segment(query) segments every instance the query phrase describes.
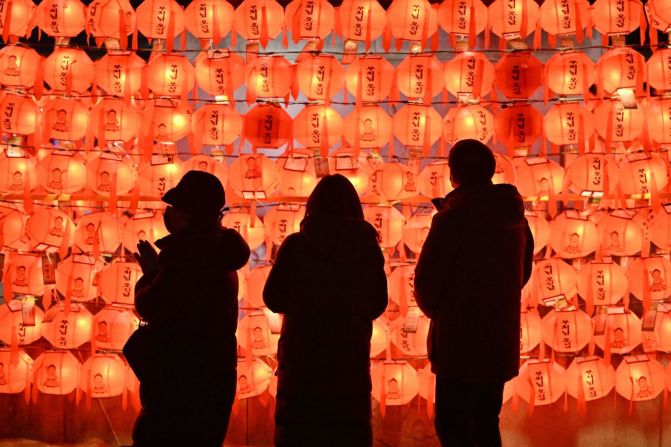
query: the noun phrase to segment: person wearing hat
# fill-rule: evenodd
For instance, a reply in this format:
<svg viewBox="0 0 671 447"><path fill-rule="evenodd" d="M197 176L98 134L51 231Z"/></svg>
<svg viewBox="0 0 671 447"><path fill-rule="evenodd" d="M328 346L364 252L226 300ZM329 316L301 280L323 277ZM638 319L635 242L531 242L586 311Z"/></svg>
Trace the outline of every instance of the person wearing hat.
<svg viewBox="0 0 671 447"><path fill-rule="evenodd" d="M140 241L135 255L144 273L135 288L135 308L144 322L124 347L124 353L139 380L142 409L133 429L134 446L221 446L225 437L236 388L237 345L235 335L238 316L238 281L236 271L247 263L250 253L248 245L236 231L222 227L220 223L226 196L221 182L214 175L200 171L190 171L161 198L168 205L164 213L165 226L170 234L155 243L161 251L157 253L148 241Z"/></svg>

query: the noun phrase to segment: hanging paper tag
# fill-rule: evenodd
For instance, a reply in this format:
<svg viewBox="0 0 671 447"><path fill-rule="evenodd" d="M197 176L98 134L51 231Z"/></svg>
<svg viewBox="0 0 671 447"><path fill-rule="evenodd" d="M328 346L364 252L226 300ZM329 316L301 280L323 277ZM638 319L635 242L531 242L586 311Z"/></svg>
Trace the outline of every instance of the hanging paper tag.
<svg viewBox="0 0 671 447"><path fill-rule="evenodd" d="M315 148L314 153L314 159L317 178L325 177L329 174L328 158L322 157L321 152L321 148Z"/></svg>
<svg viewBox="0 0 671 447"><path fill-rule="evenodd" d="M418 328L419 318L419 313L415 312L408 312L404 322L403 328L403 332L408 333L416 333Z"/></svg>
<svg viewBox="0 0 671 447"><path fill-rule="evenodd" d="M345 40L344 44L344 48L343 57L341 62L343 65L347 65L353 62L356 57L357 52L358 48L358 43L353 40Z"/></svg>
<svg viewBox="0 0 671 447"><path fill-rule="evenodd" d="M42 253L41 257L42 259L42 267L43 281L45 285L50 285L56 283L55 272L57 266L60 261L60 257L58 253Z"/></svg>
<svg viewBox="0 0 671 447"><path fill-rule="evenodd" d="M26 295L21 298L22 306L22 325L25 327L35 327L35 297L31 295Z"/></svg>
<svg viewBox="0 0 671 447"><path fill-rule="evenodd" d="M597 336L604 335L606 331L606 326L607 318L606 316L607 312L607 308L601 307L599 312L600 314L595 318L594 329L594 335Z"/></svg>
<svg viewBox="0 0 671 447"><path fill-rule="evenodd" d="M621 88L616 91L616 95L618 96L622 103L625 109L637 109L638 107L633 89L627 88Z"/></svg>
<svg viewBox="0 0 671 447"><path fill-rule="evenodd" d="M121 50L121 47L119 39L112 38L104 40L104 44L105 46L108 51Z"/></svg>
<svg viewBox="0 0 671 447"><path fill-rule="evenodd" d="M456 52L463 52L468 50L469 46L469 36L467 35L457 35L455 40L454 47Z"/></svg>
<svg viewBox="0 0 671 447"><path fill-rule="evenodd" d="M653 304L650 310L644 313L642 319L641 332L654 332L657 316L657 308L656 304Z"/></svg>

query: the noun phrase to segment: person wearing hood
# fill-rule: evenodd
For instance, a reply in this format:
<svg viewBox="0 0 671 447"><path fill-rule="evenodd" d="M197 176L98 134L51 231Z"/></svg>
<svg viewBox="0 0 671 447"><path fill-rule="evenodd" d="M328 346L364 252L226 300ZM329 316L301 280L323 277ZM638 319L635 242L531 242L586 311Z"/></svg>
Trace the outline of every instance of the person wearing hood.
<svg viewBox="0 0 671 447"><path fill-rule="evenodd" d="M383 256L377 241L377 231L363 219L362 207L353 185L343 175L325 176L317 185L307 202L306 215L299 232L288 236L281 246L263 291L264 301L270 310L284 315L278 352L278 382L275 419L275 443L277 447L294 446L335 446L366 447L372 444L371 412L370 343L372 332L372 321L383 313L387 305L387 287Z"/></svg>
<svg viewBox="0 0 671 447"><path fill-rule="evenodd" d="M220 223L225 202L224 188L218 178L206 172L190 171L161 199L168 204L163 215L169 235L155 242L161 253L159 255L147 241L140 241L136 255L143 273L135 288L135 308L143 323L124 346L124 353L139 380L142 409L132 430L135 447L154 446L221 446L226 434L230 413L236 390L237 345L235 334L238 318L238 281L236 271L247 263L250 251L245 241L236 231L222 227Z"/></svg>
<svg viewBox="0 0 671 447"><path fill-rule="evenodd" d="M454 145L448 159L454 190L443 199L433 200L439 211L433 218L432 225L418 260L415 273L415 292L418 305L431 321L428 342L429 357L436 380L435 427L442 445L500 447L499 419L504 383L518 375L521 290L530 277L533 257L533 238L524 214L523 200L513 185L493 185L491 180L495 171L495 157L487 146L477 140L463 140Z"/></svg>

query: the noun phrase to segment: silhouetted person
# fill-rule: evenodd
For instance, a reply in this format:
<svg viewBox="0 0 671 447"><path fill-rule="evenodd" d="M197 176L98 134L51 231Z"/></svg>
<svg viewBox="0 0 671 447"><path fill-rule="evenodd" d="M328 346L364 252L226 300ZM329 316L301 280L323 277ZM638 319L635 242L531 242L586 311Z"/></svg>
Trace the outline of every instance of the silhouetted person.
<svg viewBox="0 0 671 447"><path fill-rule="evenodd" d="M416 301L421 309L431 320L428 347L433 372L437 374L435 421L436 430L441 443L448 446L500 446L499 419L504 383L518 374L521 289L529 278L532 266L533 240L524 212L523 201L515 187L507 184L493 185L491 181L495 168L495 159L490 149L477 140L463 140L454 145L448 160L454 190L437 206L440 211L435 215L416 267L415 282Z"/></svg>
<svg viewBox="0 0 671 447"><path fill-rule="evenodd" d="M164 212L164 221L170 235L155 242L162 251L158 255L148 241L139 241L136 256L144 273L136 285L135 300L136 311L146 324L137 330L147 338L137 343L131 338L124 348L124 353L139 379L142 410L133 429L134 446L221 446L225 437L236 388L237 345L235 335L238 317L238 283L236 270L245 265L251 252L239 233L220 226L225 197L221 182L213 175L199 171L190 171L161 199L169 205Z"/></svg>
<svg viewBox="0 0 671 447"><path fill-rule="evenodd" d="M383 255L377 242L375 229L364 220L360 201L352 184L342 175L331 175L323 178L308 199L305 218L298 233L287 236L280 248L264 289L264 301L270 310L284 314L278 353L278 384L275 420L275 441L277 447L292 446L370 446L372 442L369 362L372 321L383 313L387 305L387 289Z"/></svg>

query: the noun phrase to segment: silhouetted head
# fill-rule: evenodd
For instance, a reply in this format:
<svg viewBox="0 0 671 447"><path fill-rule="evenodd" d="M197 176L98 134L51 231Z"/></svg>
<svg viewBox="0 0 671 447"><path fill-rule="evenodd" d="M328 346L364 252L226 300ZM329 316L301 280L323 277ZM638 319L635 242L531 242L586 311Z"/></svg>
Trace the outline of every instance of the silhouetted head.
<svg viewBox="0 0 671 447"><path fill-rule="evenodd" d="M471 139L466 139L458 142L454 145L450 152L448 160L453 186L486 184L490 182L495 172L496 162L495 158L492 152L486 145L479 141Z"/></svg>
<svg viewBox="0 0 671 447"><path fill-rule="evenodd" d="M324 176L309 197L306 206L306 217L320 215L326 215L364 219L360 200L354 187L350 181L345 177L339 174Z"/></svg>
<svg viewBox="0 0 671 447"><path fill-rule="evenodd" d="M194 170L187 172L175 187L167 191L161 200L170 205L164 214L164 220L168 229L171 233L187 223L214 223L220 221L221 213L225 203L225 192L220 180L215 176L207 172Z"/></svg>

